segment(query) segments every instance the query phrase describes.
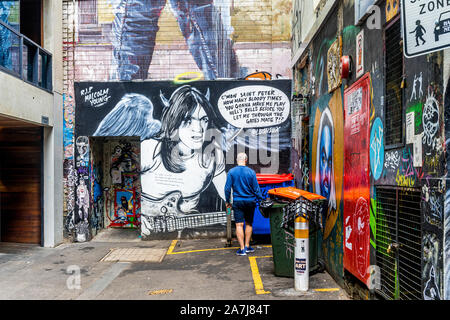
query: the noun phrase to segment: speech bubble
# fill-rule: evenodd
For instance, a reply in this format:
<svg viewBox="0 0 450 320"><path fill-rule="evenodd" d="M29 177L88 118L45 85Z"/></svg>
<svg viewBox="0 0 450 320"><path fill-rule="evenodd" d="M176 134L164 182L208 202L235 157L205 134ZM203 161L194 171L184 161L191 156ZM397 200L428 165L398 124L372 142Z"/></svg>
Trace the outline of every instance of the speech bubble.
<svg viewBox="0 0 450 320"><path fill-rule="evenodd" d="M218 100L218 107L219 111L226 121L238 128L257 128L268 127L278 125L286 121L290 114L290 100L284 92L276 88L263 85L251 85L247 86L243 86L231 89L223 93Z"/></svg>

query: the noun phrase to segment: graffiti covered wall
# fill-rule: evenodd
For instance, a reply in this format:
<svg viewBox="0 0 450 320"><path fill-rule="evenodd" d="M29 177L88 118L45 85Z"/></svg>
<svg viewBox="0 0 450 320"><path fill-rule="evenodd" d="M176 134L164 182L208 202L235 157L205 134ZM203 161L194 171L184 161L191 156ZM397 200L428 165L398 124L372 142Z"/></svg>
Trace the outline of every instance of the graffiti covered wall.
<svg viewBox="0 0 450 320"><path fill-rule="evenodd" d="M238 1L224 0L189 1L85 0L63 0L64 98L64 173L64 218L66 237L73 228L73 222L75 218L75 187L79 178L76 174L77 161L74 157L76 146L74 134L75 119L74 82L79 81L151 80L178 80L182 82L192 78L202 79L241 78L258 71L265 71L271 74L273 78L290 77L290 39L291 29L290 18L291 0Z"/></svg>
<svg viewBox="0 0 450 320"><path fill-rule="evenodd" d="M343 154L344 150L343 117L343 92L340 86L340 78L335 77L340 74L339 65L342 45L338 24L338 9L334 9L329 20L314 40L309 52L310 58L308 68L310 73L307 77L307 82L309 86L310 105L309 130L309 145L310 181L309 187L312 192L325 196L328 201L328 209L323 216L324 226L322 237L322 250L327 269L333 277L339 281L343 276L343 177L344 163Z"/></svg>
<svg viewBox="0 0 450 320"><path fill-rule="evenodd" d="M445 206L444 213L444 280L444 299L450 300L450 188L449 184L450 164L450 147L449 143L450 131L450 81L447 80L447 84L445 92L444 110L445 122L446 150L446 187L444 205Z"/></svg>
<svg viewBox="0 0 450 320"><path fill-rule="evenodd" d="M393 269L393 298L399 299L409 296L420 297L424 299L440 299L443 291L443 223L445 159L443 91L442 84L442 53L436 53L409 59L400 59L400 66L403 70L403 78L390 82L386 81L389 71L384 66L395 57L395 53L377 46L381 39L394 38L399 36L395 26L399 24L399 2L387 0L377 4L383 10L373 15L380 19L381 23L380 27L370 27L370 21L357 28L350 26L344 27L344 31L354 29L349 38L348 45L344 45L344 54L356 54L353 40L358 33L363 32L363 70L370 73L370 203L370 256L371 264L386 267L384 258L377 261L377 257L386 255L398 254ZM400 121L394 126L401 138L395 143L388 143L388 126L392 128L393 115L392 110L393 105L400 105ZM398 222L394 223L388 221L389 202L386 196L386 190L393 192ZM359 78L353 75L346 83L350 85ZM399 249L390 250L390 245L400 244ZM393 230L392 237L386 235L386 228ZM404 273L409 267L415 275ZM387 275L388 269L383 269L382 273ZM395 191L399 197L395 201ZM408 289L404 289L409 285L413 285Z"/></svg>
<svg viewBox="0 0 450 320"><path fill-rule="evenodd" d="M114 209L109 211L114 215L108 225L128 224L139 221L143 238L156 234L192 229L225 223L224 191L226 172L234 166L237 153L243 151L248 153L250 167L258 173L288 173L290 163L290 80L256 81L243 80L239 81L200 81L177 85L172 82L80 82L75 84L76 116L75 140L77 148L75 154L77 172L85 172L87 166L84 160L90 149L88 137L94 137L96 142L101 137L138 137L140 141L137 146L120 140L110 145L111 151L105 157L112 185L115 191L112 197ZM88 189L89 184L84 176L79 178L77 187L75 212L81 212L75 225L84 222L85 194L92 194Z"/></svg>
<svg viewBox="0 0 450 320"><path fill-rule="evenodd" d="M370 199L363 208L368 220L364 220L364 244L370 243L363 251L367 266L381 265L383 277L388 273L392 274L393 287L392 298L399 298L413 295L412 290L404 289L411 283L414 287L414 296L426 299L441 299L448 279L444 270L445 250L444 237L446 178L445 155L446 147L444 129L444 106L442 80L443 55L439 52L410 59L403 58L396 52L389 51L379 44L390 36L396 44L400 34L398 1L377 1L377 6L383 10L373 10L373 15L362 19L357 26L354 22L362 17L355 11L355 0L341 1L333 10L294 67L294 92L309 97L309 147L308 151L310 191L325 195L329 201L329 209L325 217L325 227L323 231L323 255L330 273L339 280L349 272L358 277L357 272L349 270L343 264L346 229L343 202L343 175L349 176L348 164L343 162L344 146L348 137L343 135L344 111L344 93L365 75L368 80L368 140L367 149ZM345 79L341 79L338 62L341 56L350 56L357 67ZM300 144L295 140L293 145L297 148L292 164L296 172L297 185L301 182ZM394 69L386 70L385 66L394 59L400 71L400 77L391 82L385 81ZM400 222L386 224L389 207ZM380 255L392 257L391 271L387 269ZM400 138L394 143L388 142L387 134L392 138L392 127ZM402 275L404 268L412 268L415 277ZM382 233L388 226L394 230L392 237ZM389 206L386 190L392 195L393 207ZM293 128L298 131L301 123L294 118ZM359 128L356 122L350 130ZM411 261L403 258L412 254ZM296 140L298 132L292 135ZM394 114L393 106L398 106Z"/></svg>

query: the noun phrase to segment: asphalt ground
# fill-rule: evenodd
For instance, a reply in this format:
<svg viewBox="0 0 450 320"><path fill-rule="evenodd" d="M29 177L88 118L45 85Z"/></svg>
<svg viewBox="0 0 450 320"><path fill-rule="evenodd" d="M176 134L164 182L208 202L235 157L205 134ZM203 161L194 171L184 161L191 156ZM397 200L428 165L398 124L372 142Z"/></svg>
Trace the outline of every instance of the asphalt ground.
<svg viewBox="0 0 450 320"><path fill-rule="evenodd" d="M289 277L279 277L274 275L273 254L271 244L257 243L252 246L257 250L246 256L236 256L237 242L234 238L231 247L226 247L226 239L188 239L143 241L133 235L119 236L105 231L91 241L83 243L65 243L53 248L46 248L30 245L6 243L0 243L0 300L109 300L136 301L141 300L174 301L193 300L197 302L204 301L257 301L261 302L279 300L349 300L347 294L336 283L327 272L317 273L310 276L308 292L298 292L294 290L294 279ZM113 261L101 261L116 249L136 249L141 249L155 256L155 261L151 262L139 261L135 262L125 261Z"/></svg>

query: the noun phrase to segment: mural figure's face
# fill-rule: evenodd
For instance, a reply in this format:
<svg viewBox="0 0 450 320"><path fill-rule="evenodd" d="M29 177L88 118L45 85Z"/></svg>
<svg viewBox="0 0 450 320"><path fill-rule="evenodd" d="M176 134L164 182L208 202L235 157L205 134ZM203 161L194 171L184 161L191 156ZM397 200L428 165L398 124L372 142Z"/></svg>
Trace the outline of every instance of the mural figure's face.
<svg viewBox="0 0 450 320"><path fill-rule="evenodd" d="M208 126L209 119L204 109L198 104L191 116L184 119L179 129L179 137L181 142L187 147L192 150L200 149L205 141L206 130Z"/></svg>
<svg viewBox="0 0 450 320"><path fill-rule="evenodd" d="M320 189L321 195L328 199L330 194L331 186L331 182L332 176L331 178L332 166L332 140L330 127L328 125L324 125L321 136L320 145L320 152L319 156L320 156L319 164L320 184Z"/></svg>

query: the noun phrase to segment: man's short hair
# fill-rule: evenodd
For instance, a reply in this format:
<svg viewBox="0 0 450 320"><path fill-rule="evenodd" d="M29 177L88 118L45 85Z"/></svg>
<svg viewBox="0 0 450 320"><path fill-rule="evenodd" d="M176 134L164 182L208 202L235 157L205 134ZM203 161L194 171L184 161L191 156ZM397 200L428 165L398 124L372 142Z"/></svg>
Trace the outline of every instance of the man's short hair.
<svg viewBox="0 0 450 320"><path fill-rule="evenodd" d="M246 153L239 153L237 156L237 162L242 162L247 161L248 157L247 157Z"/></svg>

